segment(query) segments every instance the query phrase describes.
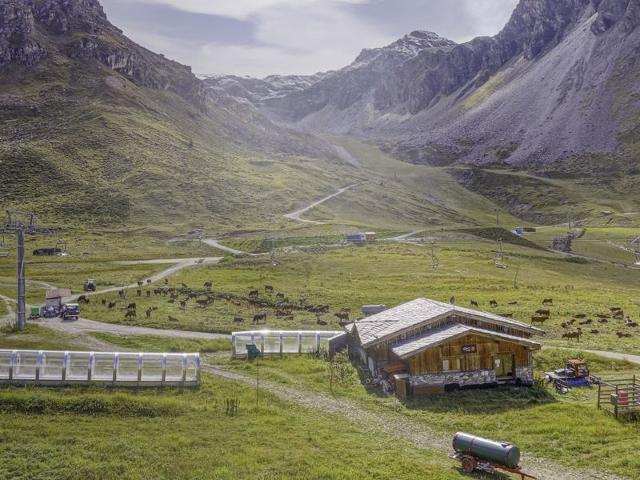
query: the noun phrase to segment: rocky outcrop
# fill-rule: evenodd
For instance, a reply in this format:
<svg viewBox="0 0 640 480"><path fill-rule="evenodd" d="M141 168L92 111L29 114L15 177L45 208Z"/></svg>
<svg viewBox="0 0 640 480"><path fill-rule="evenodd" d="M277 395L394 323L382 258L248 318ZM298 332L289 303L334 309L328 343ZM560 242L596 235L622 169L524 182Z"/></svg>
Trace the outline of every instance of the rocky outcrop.
<svg viewBox="0 0 640 480"><path fill-rule="evenodd" d="M601 34L618 25L623 32L629 33L635 29L640 23L640 2L633 0L593 0L598 13L598 17L592 25L592 31L597 34Z"/></svg>
<svg viewBox="0 0 640 480"><path fill-rule="evenodd" d="M33 66L46 57L47 52L38 42L35 38L35 23L32 11L25 3L12 0L0 3L0 69L12 63L28 66Z"/></svg>
<svg viewBox="0 0 640 480"><path fill-rule="evenodd" d="M98 0L9 0L0 5L0 68L7 68L12 65L32 67L50 57L61 55L77 61L95 61L124 76L139 86L172 91L192 101L200 103L204 100L205 87L192 73L190 68L179 64L143 48L126 38L121 31L109 22Z"/></svg>

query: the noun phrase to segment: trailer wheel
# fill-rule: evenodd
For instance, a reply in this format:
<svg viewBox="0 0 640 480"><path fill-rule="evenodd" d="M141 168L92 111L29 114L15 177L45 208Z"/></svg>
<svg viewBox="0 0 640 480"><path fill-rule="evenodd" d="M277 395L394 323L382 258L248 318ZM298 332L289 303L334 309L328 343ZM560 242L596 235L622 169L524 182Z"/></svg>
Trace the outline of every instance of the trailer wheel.
<svg viewBox="0 0 640 480"><path fill-rule="evenodd" d="M467 473L471 473L475 470L477 466L477 462L474 458L467 456L466 456L461 459L463 473L464 472Z"/></svg>

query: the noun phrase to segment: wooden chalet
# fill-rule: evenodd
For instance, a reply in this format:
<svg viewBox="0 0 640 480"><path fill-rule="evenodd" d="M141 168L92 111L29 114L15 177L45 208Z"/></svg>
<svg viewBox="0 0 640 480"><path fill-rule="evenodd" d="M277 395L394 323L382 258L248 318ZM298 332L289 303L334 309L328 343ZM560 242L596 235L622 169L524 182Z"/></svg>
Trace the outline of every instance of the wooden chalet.
<svg viewBox="0 0 640 480"><path fill-rule="evenodd" d="M365 318L347 326L347 340L352 352L359 356L374 376L386 377L400 397L418 393L441 392L463 388L510 383L518 385L531 385L533 381L532 352L541 348L540 344L532 339L533 335L545 333L542 330L512 319L490 313L477 311L420 297L413 301Z"/></svg>

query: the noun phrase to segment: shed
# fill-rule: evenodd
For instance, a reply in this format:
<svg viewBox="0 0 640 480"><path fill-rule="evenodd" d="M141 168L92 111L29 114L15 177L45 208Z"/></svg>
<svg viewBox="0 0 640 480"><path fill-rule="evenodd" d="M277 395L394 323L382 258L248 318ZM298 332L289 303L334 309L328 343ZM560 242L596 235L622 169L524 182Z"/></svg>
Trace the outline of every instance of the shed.
<svg viewBox="0 0 640 480"><path fill-rule="evenodd" d="M487 312L482 312L424 298L415 300L367 317L354 323L348 332L352 337L356 353L374 376L386 376L389 371L394 373L394 378L407 384L395 387L414 394L425 392L441 392L454 389L503 384L531 385L533 381L532 352L540 349L541 345L531 338L544 331L521 322Z"/></svg>
<svg viewBox="0 0 640 480"><path fill-rule="evenodd" d="M348 243L360 244L364 244L367 243L367 238L366 233L356 233L354 234L348 235L346 239Z"/></svg>
<svg viewBox="0 0 640 480"><path fill-rule="evenodd" d="M64 288L55 288L53 289L47 289L45 297L45 307L52 306L58 308L62 305L63 299L71 296L71 290Z"/></svg>

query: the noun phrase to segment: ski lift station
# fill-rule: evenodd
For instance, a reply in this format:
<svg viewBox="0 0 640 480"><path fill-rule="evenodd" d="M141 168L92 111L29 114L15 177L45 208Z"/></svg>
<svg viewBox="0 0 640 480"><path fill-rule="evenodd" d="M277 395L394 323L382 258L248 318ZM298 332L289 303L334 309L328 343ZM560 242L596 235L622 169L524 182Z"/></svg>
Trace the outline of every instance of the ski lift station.
<svg viewBox="0 0 640 480"><path fill-rule="evenodd" d="M200 357L198 353L126 353L7 350L0 350L0 384L56 386L68 385L97 384L131 387L159 387L166 386L195 387L199 385L200 377Z"/></svg>

